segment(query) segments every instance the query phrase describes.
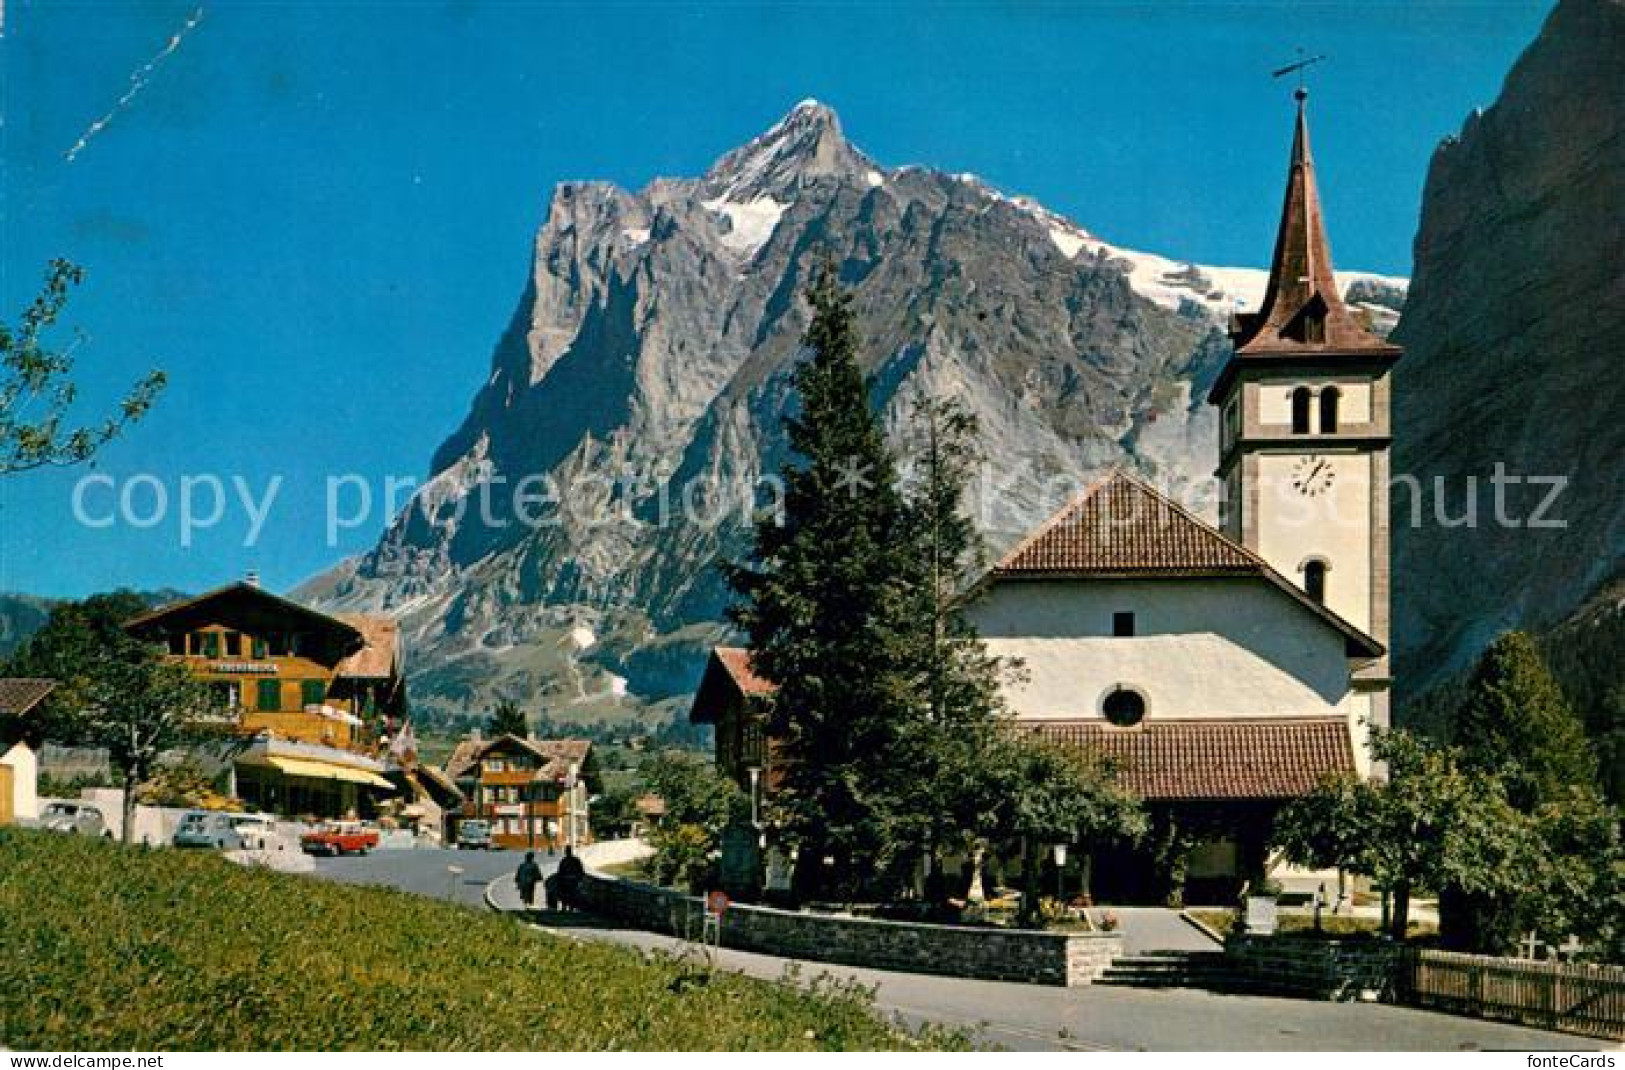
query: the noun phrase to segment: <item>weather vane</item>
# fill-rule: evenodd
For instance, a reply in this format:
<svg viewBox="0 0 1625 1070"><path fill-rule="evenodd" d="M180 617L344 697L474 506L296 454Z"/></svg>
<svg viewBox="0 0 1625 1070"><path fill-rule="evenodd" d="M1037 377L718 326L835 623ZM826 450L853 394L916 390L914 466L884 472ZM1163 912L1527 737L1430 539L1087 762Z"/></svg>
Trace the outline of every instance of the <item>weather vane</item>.
<svg viewBox="0 0 1625 1070"><path fill-rule="evenodd" d="M1328 58L1324 54L1306 57L1301 47L1296 50L1299 57L1297 61L1282 67L1272 72L1272 78L1279 78L1296 72L1298 84L1295 94L1300 100L1307 96L1307 90L1305 86L1305 69Z"/></svg>

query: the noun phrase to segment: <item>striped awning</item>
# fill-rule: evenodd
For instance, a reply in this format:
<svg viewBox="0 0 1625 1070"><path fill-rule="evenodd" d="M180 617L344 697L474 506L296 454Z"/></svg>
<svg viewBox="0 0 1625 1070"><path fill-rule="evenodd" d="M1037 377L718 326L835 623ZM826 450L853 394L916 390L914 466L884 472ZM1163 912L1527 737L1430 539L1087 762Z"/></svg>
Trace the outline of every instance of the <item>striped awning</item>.
<svg viewBox="0 0 1625 1070"><path fill-rule="evenodd" d="M396 786L387 779L371 771L303 758L296 758L273 755L257 755L240 760L238 764L275 769L285 775L310 779L327 779L373 787L393 792Z"/></svg>

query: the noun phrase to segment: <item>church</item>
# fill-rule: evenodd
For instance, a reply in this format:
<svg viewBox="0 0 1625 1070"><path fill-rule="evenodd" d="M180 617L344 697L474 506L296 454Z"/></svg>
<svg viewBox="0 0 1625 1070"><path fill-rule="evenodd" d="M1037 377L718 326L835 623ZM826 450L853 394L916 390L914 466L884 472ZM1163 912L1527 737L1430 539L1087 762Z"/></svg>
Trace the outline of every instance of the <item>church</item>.
<svg viewBox="0 0 1625 1070"><path fill-rule="evenodd" d="M1373 775L1366 743L1371 729L1388 723L1390 370L1402 351L1373 334L1337 290L1310 146L1304 90L1299 91L1285 198L1262 307L1236 316L1230 329L1235 350L1206 399L1220 410L1216 479L1223 490L1220 523L1213 527L1132 475L1112 472L1013 547L984 577L971 616L990 652L1023 666L1003 695L1018 724L1059 742L1087 748L1113 759L1125 787L1145 801L1154 823L1149 843L1090 859L1088 883L1097 900L1223 902L1274 871L1267 842L1275 812L1331 774ZM772 686L754 675L744 650L715 650L696 696L692 720L716 725L718 765L745 785L763 771L771 749L762 738L760 715Z"/></svg>

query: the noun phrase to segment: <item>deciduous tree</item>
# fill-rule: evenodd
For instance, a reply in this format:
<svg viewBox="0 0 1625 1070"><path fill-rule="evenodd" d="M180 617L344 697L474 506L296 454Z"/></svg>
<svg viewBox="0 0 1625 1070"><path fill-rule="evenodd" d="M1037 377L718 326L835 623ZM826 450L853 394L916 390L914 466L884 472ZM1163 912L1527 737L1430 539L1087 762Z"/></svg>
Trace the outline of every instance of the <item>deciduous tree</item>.
<svg viewBox="0 0 1625 1070"><path fill-rule="evenodd" d="M93 423L75 427L69 421L79 390L72 378L77 343L54 349L44 335L56 323L66 303L70 288L82 280L82 270L60 258L50 263L43 290L14 326L0 323L0 476L36 468L83 463L148 411L167 381L163 371L153 371L133 385L118 404L116 414Z"/></svg>
<svg viewBox="0 0 1625 1070"><path fill-rule="evenodd" d="M1372 745L1373 757L1388 764L1387 782L1370 782L1350 777L1328 780L1308 796L1289 805L1276 820L1275 841L1293 862L1318 868L1339 867L1371 878L1392 892L1391 934L1401 940L1408 930L1410 898L1419 887L1505 905L1516 900L1544 860L1543 848L1529 821L1510 802L1497 778L1465 767L1456 749L1430 744L1401 730L1377 735Z"/></svg>
<svg viewBox="0 0 1625 1070"><path fill-rule="evenodd" d="M157 650L125 633L123 624L146 608L144 601L127 591L56 606L46 625L29 642L8 667L8 672L49 677L60 683L47 701L44 737L63 743L106 748L124 791L121 835L128 840L132 834L137 788L153 774L162 755L173 749L200 743L224 743L232 738L217 700L184 667L167 662Z"/></svg>

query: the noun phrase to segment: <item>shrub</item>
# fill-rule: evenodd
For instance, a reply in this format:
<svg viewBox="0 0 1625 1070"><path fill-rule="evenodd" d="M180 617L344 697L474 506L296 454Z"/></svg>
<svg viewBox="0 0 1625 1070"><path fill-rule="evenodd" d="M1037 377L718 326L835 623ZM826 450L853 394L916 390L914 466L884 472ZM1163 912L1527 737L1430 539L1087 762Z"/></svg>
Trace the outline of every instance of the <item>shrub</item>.
<svg viewBox="0 0 1625 1070"><path fill-rule="evenodd" d="M629 948L569 941L534 932L508 918L385 889L356 887L235 866L212 854L157 850L15 829L0 831L0 1046L36 1050L245 1050L824 1049L915 1048L953 1041L937 1034L910 1035L878 1019L865 993L837 985L807 989L790 981L767 983L720 971L696 978L692 967L668 958L645 959Z"/></svg>

